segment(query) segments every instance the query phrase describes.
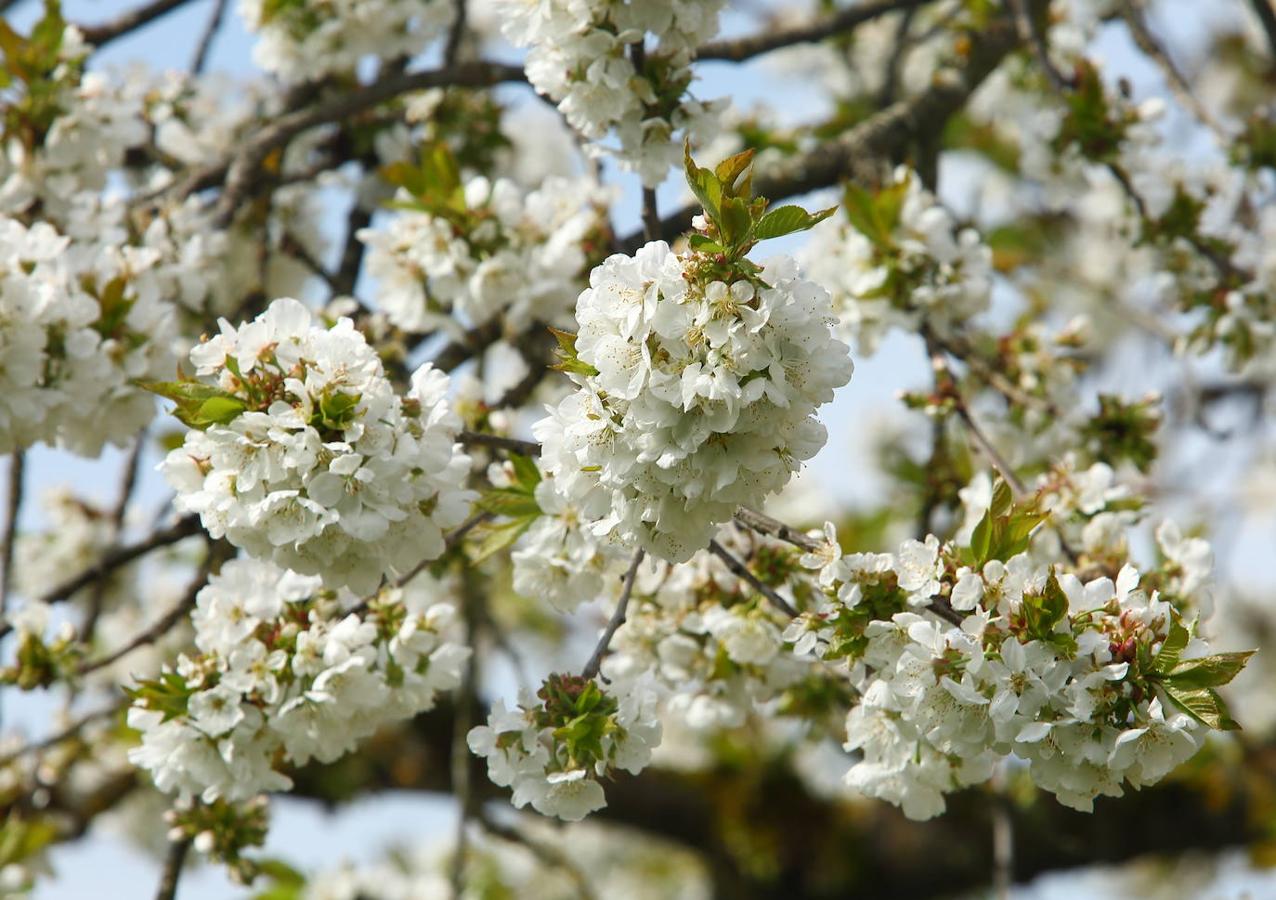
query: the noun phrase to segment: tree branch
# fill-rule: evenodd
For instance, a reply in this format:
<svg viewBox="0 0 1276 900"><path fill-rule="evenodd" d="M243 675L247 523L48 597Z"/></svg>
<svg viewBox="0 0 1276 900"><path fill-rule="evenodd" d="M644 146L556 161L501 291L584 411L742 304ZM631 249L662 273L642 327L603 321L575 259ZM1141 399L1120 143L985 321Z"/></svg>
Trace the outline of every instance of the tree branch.
<svg viewBox="0 0 1276 900"><path fill-rule="evenodd" d="M186 4L190 0L153 0L153 2L136 8L122 15L113 21L96 25L84 25L78 26L86 42L99 48L116 39L122 37L139 28Z"/></svg>
<svg viewBox="0 0 1276 900"><path fill-rule="evenodd" d="M170 843L155 900L175 900L178 885L193 838L184 836Z"/></svg>
<svg viewBox="0 0 1276 900"><path fill-rule="evenodd" d="M215 5L199 41L191 65L191 73L195 75L202 74L207 63L212 45L223 23L225 14L229 4L229 0L214 0Z"/></svg>
<svg viewBox="0 0 1276 900"><path fill-rule="evenodd" d="M538 442L516 439L466 430L459 433L458 441L466 446L479 446L531 457L539 457L541 450L541 446Z"/></svg>
<svg viewBox="0 0 1276 900"><path fill-rule="evenodd" d="M645 555L643 549L638 549L634 554L629 568L625 574L621 594L616 607L594 650L582 671L582 678L591 679L598 675L602 662L608 651L610 643L616 632L626 619L628 603L631 597L638 569Z"/></svg>
<svg viewBox="0 0 1276 900"><path fill-rule="evenodd" d="M791 618L796 617L799 613L788 601L772 588L764 583L748 569L744 562L737 558L715 540L711 540L708 546L708 550L722 561L733 574L747 583L756 591L764 596L778 611Z"/></svg>
<svg viewBox="0 0 1276 900"><path fill-rule="evenodd" d="M156 193L156 198L173 192L179 199L192 193L213 187L224 180L224 190L217 207L215 224L224 225L262 174L262 163L270 152L289 143L294 136L310 128L346 119L406 93L437 87L460 87L481 88L507 82L526 82L526 77L521 67L481 61L459 64L453 67L409 73L397 73L351 91L330 96L306 108L298 109L281 116L248 139L236 153L216 163L203 167Z"/></svg>
<svg viewBox="0 0 1276 900"><path fill-rule="evenodd" d="M26 744L0 757L0 768L6 767L15 761L27 755L45 750L76 737L82 729L96 721L114 716L125 706L127 701L121 700L112 705L83 715L61 730L36 742Z"/></svg>
<svg viewBox="0 0 1276 900"><path fill-rule="evenodd" d="M170 527L155 532L143 541L117 549L107 554L97 563L59 585L38 599L42 602L50 605L65 600L75 593L111 572L156 549L173 544L201 532L199 516L191 515L181 519ZM8 629L6 625L0 633L7 633Z"/></svg>
<svg viewBox="0 0 1276 900"><path fill-rule="evenodd" d="M209 547L207 554L183 595L173 607L151 626L136 635L125 644L105 656L83 663L76 672L81 677L111 665L141 647L158 641L189 614L195 608L197 595L206 584L210 574L219 563L230 555L230 545L219 543Z"/></svg>
<svg viewBox="0 0 1276 900"><path fill-rule="evenodd" d="M931 0L876 0L876 2L863 3L805 25L783 30L767 32L736 39L715 42L702 46L696 53L697 60L720 60L738 62L779 49L797 44L818 42L853 29L862 24L887 14L923 6Z"/></svg>
<svg viewBox="0 0 1276 900"><path fill-rule="evenodd" d="M965 104L971 94L1019 43L1013 23L1003 16L972 37L972 47L965 68L939 73L930 87L915 96L898 102L861 122L840 138L826 142L805 153L795 154L758 173L755 178L755 194L775 201L834 185L845 178L870 185L878 180L884 163L901 155L919 135L934 133ZM701 211L699 204L691 204L661 218L659 237L671 241L689 229L692 217ZM641 231L622 238L617 247L622 252L632 253L646 241Z"/></svg>
<svg viewBox="0 0 1276 900"><path fill-rule="evenodd" d="M1264 32L1273 55L1276 55L1276 10L1274 10L1270 0L1250 0L1250 4L1258 18Z"/></svg>
<svg viewBox="0 0 1276 900"><path fill-rule="evenodd" d="M735 514L735 520L745 527L788 543L807 551L815 551L823 545L820 541L778 520L759 512L742 507Z"/></svg>
<svg viewBox="0 0 1276 900"><path fill-rule="evenodd" d="M17 534L18 520L20 515L24 490L25 456L23 450L17 450L10 456L8 485L3 535L0 539L0 621L2 621L7 611L8 600L13 580L13 563ZM0 629L8 627L0 623Z"/></svg>

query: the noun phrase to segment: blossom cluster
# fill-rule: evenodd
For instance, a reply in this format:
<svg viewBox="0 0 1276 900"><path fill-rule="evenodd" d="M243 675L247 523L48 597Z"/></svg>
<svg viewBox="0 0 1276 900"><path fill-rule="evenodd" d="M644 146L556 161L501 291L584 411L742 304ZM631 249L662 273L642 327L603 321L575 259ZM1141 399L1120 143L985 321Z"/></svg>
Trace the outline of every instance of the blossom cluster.
<svg viewBox="0 0 1276 900"><path fill-rule="evenodd" d="M539 513L511 554L514 590L522 596L547 601L557 608L569 611L618 587L619 580L611 576L630 555L620 544L606 538L598 538L582 527L579 509L556 489L550 478L539 482L533 492Z"/></svg>
<svg viewBox="0 0 1276 900"><path fill-rule="evenodd" d="M525 192L509 179L475 176L459 187L456 204L440 203L437 194L426 203L407 198L400 203L401 209L383 226L361 230L357 235L368 246L367 272L378 281L378 305L392 324L411 333L454 324L453 315L472 327L503 313L511 328L524 329L533 321L562 325L585 279L585 272L607 232L603 192L590 180L549 177L536 190Z"/></svg>
<svg viewBox="0 0 1276 900"><path fill-rule="evenodd" d="M279 768L280 760L297 767L314 758L328 763L353 750L359 741L387 723L405 719L432 707L438 694L457 687L469 649L461 643L452 605L438 601L429 587L388 588L369 602L365 612L351 610L351 597L324 590L318 578L301 576L264 561L243 558L229 561L198 594L193 615L198 653L182 655L156 679L140 681L133 689L128 724L141 733L141 744L128 754L133 763L150 771L159 790L205 800L243 801L262 791L288 790L292 782Z"/></svg>
<svg viewBox="0 0 1276 900"><path fill-rule="evenodd" d="M314 81L331 74L351 72L365 58L388 60L413 57L448 29L455 14L455 5L447 0L298 0L282 3L265 0L240 0L239 11L249 30L259 37L252 54L256 64L287 82Z"/></svg>
<svg viewBox="0 0 1276 900"><path fill-rule="evenodd" d="M579 387L532 428L543 445L542 460L557 489L576 505L596 536L616 533L627 545L637 544L664 559L680 563L708 544L716 524L729 519L740 506L755 506L786 483L794 471L823 445L827 434L812 413L850 379L852 367L846 346L830 334L828 293L800 276L792 259L780 258L757 270L719 264L714 254L689 251L675 255L664 242L653 242L632 256L614 255L591 273L590 286L577 300L576 362L568 368Z"/></svg>
<svg viewBox="0 0 1276 900"><path fill-rule="evenodd" d="M824 596L784 632L796 651L844 666L859 698L846 720L847 749L860 755L844 779L856 791L895 803L911 818L928 818L943 812L947 792L989 779L996 764L1010 756L1026 761L1032 781L1067 805L1089 811L1096 795L1121 796L1123 783L1138 787L1154 783L1196 752L1209 728L1234 727L1214 688L1235 676L1249 654L1207 655L1207 644L1191 634L1168 599L1198 588L1209 563L1171 527L1157 533L1166 549L1199 570L1188 577L1143 576L1127 562L1114 579L1104 574L1085 580L1034 560L1029 552L970 555L934 539L905 542L896 554L839 554L832 525L826 527L825 549L805 556L802 563L817 569ZM984 540L977 528L972 547Z"/></svg>
<svg viewBox="0 0 1276 900"><path fill-rule="evenodd" d="M551 675L534 698L525 695L514 710L508 710L500 699L494 703L486 725L471 730L467 742L474 753L487 759L489 778L499 786L512 788L512 803L520 809L530 804L539 812L573 822L606 805L603 788L598 779L619 768L637 775L649 762L653 747L660 741L661 726L655 715L655 693L638 683L620 698L607 693L596 680L579 676Z"/></svg>
<svg viewBox="0 0 1276 900"><path fill-rule="evenodd" d="M627 619L611 642L611 653L602 663L602 673L621 691L636 683L651 683L658 690L660 718L680 746L665 747L671 758L685 757L686 744L714 733L743 726L756 710L778 711L788 690L799 691L812 663L787 651L783 631L785 618L748 587L716 556L703 550L684 565L652 564L640 571ZM772 584L781 584L800 573L784 546L768 541L758 543L734 528L723 528L716 539Z"/></svg>
<svg viewBox="0 0 1276 900"><path fill-rule="evenodd" d="M715 33L723 0L650 0L638 4L611 0L553 0L532 4L516 0L497 0L504 35L517 46L530 48L525 66L531 86L554 101L570 126L595 141L613 131L620 145L618 156L621 164L638 172L647 186L657 186L679 159L682 141L673 139L676 132L693 141L712 132L719 104L701 102L686 95L696 48ZM639 59L630 48L645 47Z"/></svg>
<svg viewBox="0 0 1276 900"><path fill-rule="evenodd" d="M427 365L414 372L406 397L398 397L378 358L347 317L327 329L313 322L310 311L296 300L280 299L251 322L236 329L223 319L220 333L190 351L200 380L155 386L157 390L178 400L178 414L194 427L159 467L175 490L178 511L198 513L211 536L224 537L253 556L308 575L320 574L329 587L347 586L364 595L376 589L384 576L405 571L444 552L444 531L462 522L471 496L463 487L470 461L454 442L460 423L447 400L448 377Z"/></svg>
<svg viewBox="0 0 1276 900"><path fill-rule="evenodd" d="M953 217L921 183L919 176L903 166L894 172L894 179L873 196L852 185L847 191L860 193L859 198L844 205L848 221L829 222L817 227L800 257L810 278L829 289L842 332L854 338L860 351L871 355L884 334L893 328L914 332L922 322L942 337L989 307L992 284L992 252L974 228L958 228Z"/></svg>
<svg viewBox="0 0 1276 900"><path fill-rule="evenodd" d="M160 296L152 268L159 255L150 250L114 245L76 244L43 221L28 228L15 219L0 216L0 451L6 452L44 441L86 456L96 456L106 442L124 444L154 416L154 400L131 383L171 371L174 330L171 312Z"/></svg>

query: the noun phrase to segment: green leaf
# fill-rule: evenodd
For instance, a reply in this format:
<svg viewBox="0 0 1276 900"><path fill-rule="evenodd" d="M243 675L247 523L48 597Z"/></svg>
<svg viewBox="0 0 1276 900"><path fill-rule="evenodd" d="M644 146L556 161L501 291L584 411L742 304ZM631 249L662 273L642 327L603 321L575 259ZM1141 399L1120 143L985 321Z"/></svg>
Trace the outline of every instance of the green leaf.
<svg viewBox="0 0 1276 900"><path fill-rule="evenodd" d="M217 387L193 380L181 380L173 382L138 381L136 386L175 402L174 416L191 428L203 430L212 424L225 424L243 412L247 405L239 398Z"/></svg>
<svg viewBox="0 0 1276 900"><path fill-rule="evenodd" d="M1057 579L1053 570L1051 570L1042 597L1043 623L1052 631L1055 625L1063 619L1067 614L1069 602Z"/></svg>
<svg viewBox="0 0 1276 900"><path fill-rule="evenodd" d="M232 395L214 386L195 381L164 382L138 381L137 386L145 390L181 404L200 403L213 397Z"/></svg>
<svg viewBox="0 0 1276 900"><path fill-rule="evenodd" d="M723 245L730 251L735 251L750 239L753 223L748 204L740 198L727 197L722 201L719 225Z"/></svg>
<svg viewBox="0 0 1276 900"><path fill-rule="evenodd" d="M518 488L495 488L484 492L474 503L480 509L498 515L512 517L536 517L543 514L538 505L528 491Z"/></svg>
<svg viewBox="0 0 1276 900"><path fill-rule="evenodd" d="M238 398L223 396L215 396L209 398L201 403L196 414L199 420L208 424L228 424L241 414L246 408L246 404Z"/></svg>
<svg viewBox="0 0 1276 900"><path fill-rule="evenodd" d="M485 560L513 544L536 520L540 510L537 515L520 517L497 523L489 523L474 529L479 538L477 544L471 554L471 562L476 564Z"/></svg>
<svg viewBox="0 0 1276 900"><path fill-rule="evenodd" d="M281 860L268 858L252 861L256 875L268 877L272 883L264 889L253 895L253 900L296 900L301 897L306 884L306 878L304 874Z"/></svg>
<svg viewBox="0 0 1276 900"><path fill-rule="evenodd" d="M1170 631L1157 655L1153 661L1153 673L1160 675L1167 675L1175 668L1178 663L1180 655L1190 640L1190 633L1187 628L1183 626L1179 618L1175 616L1171 624Z"/></svg>
<svg viewBox="0 0 1276 900"><path fill-rule="evenodd" d="M518 454L510 453L509 460L514 470L516 483L529 492L533 492L541 480L540 470L532 458Z"/></svg>
<svg viewBox="0 0 1276 900"><path fill-rule="evenodd" d="M694 251L712 254L724 253L725 251L721 244L705 235L697 233L692 233L688 238L689 245Z"/></svg>
<svg viewBox="0 0 1276 900"><path fill-rule="evenodd" d="M872 194L856 185L848 182L845 192L845 208L848 219L852 225L881 250L890 250L893 246L891 231L882 221Z"/></svg>
<svg viewBox="0 0 1276 900"><path fill-rule="evenodd" d="M722 198L721 184L714 173L697 165L692 158L689 143L684 144L684 163L686 180L693 193L704 209L708 218L716 224L720 216L720 206Z"/></svg>
<svg viewBox="0 0 1276 900"><path fill-rule="evenodd" d="M977 568L982 569L983 563L988 562L993 530L992 512L988 509L977 524L971 535L970 550L970 559Z"/></svg>
<svg viewBox="0 0 1276 900"><path fill-rule="evenodd" d="M1010 487L1004 480L999 478L995 484L989 509L993 517L1000 517L1010 512L1013 504L1013 495Z"/></svg>
<svg viewBox="0 0 1276 900"><path fill-rule="evenodd" d="M555 328L550 325L549 330L556 339L558 346L555 352L560 362L550 368L554 370L570 374L580 374L586 376L598 375L598 371L595 367L578 358L575 345L576 334Z"/></svg>
<svg viewBox="0 0 1276 900"><path fill-rule="evenodd" d="M1046 514L1025 509L1017 510L1005 519L993 549L994 557L1003 561L1025 551L1030 543L1032 531L1048 516Z"/></svg>
<svg viewBox="0 0 1276 900"><path fill-rule="evenodd" d="M725 159L715 168L714 174L724 192L736 197L741 195L733 190L740 175L751 166L755 153L754 149L747 149Z"/></svg>
<svg viewBox="0 0 1276 900"><path fill-rule="evenodd" d="M1225 703L1215 690L1209 688L1187 689L1169 683L1163 683L1162 687L1173 704L1199 723L1216 730L1240 730L1240 726L1232 718Z"/></svg>
<svg viewBox="0 0 1276 900"><path fill-rule="evenodd" d="M1217 654L1201 658L1182 661L1166 676L1166 681L1181 689L1193 689L1218 687L1230 683L1245 666L1250 658L1257 651L1242 651Z"/></svg>
<svg viewBox="0 0 1276 900"><path fill-rule="evenodd" d="M775 238L809 229L830 216L836 211L836 206L813 213L809 213L800 207L793 205L785 205L769 211L760 219L754 231L754 238L759 241Z"/></svg>

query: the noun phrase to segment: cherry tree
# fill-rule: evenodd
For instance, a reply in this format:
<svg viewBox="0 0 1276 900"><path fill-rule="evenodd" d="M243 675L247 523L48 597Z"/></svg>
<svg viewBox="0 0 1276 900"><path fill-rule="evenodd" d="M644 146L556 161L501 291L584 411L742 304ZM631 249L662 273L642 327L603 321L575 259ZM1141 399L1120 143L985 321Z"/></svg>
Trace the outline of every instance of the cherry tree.
<svg viewBox="0 0 1276 900"><path fill-rule="evenodd" d="M1260 537L1270 551L1276 342L1276 13L1266 0L1234 0L1208 12L1173 0L885 0L760 4L693 0L150 0L95 25L46 0L0 0L15 15L0 25L0 439L9 481L0 542L0 684L26 716L0 722L0 891L24 894L57 882L59 849L115 826L160 853L158 897L177 897L183 871L202 858L265 898L833 896L881 888L900 898L1010 885L1046 871L1159 853L1248 847L1255 863L1271 862L1276 790L1268 650L1276 613ZM455 826L385 863L310 868L266 852L272 805L308 797L334 808L388 789L449 796ZM102 65L96 52L199 5L208 15L186 71ZM123 464L116 488L86 482L33 491L70 459ZM254 72L208 70L231 18L252 36Z"/></svg>

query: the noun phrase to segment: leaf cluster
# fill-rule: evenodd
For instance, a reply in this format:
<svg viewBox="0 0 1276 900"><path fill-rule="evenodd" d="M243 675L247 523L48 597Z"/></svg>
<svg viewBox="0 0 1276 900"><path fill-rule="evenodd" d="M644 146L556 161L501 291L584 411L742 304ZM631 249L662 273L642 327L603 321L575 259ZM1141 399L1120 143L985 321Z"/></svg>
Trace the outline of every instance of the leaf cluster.
<svg viewBox="0 0 1276 900"><path fill-rule="evenodd" d="M691 235L690 242L692 249L704 253L721 256L729 263L740 262L758 242L807 230L834 213L835 207L812 213L794 205L787 205L768 210L768 200L752 196L754 150L750 149L726 158L712 170L696 165L686 144L684 156L685 175L688 185L702 206L709 227L707 233Z"/></svg>

